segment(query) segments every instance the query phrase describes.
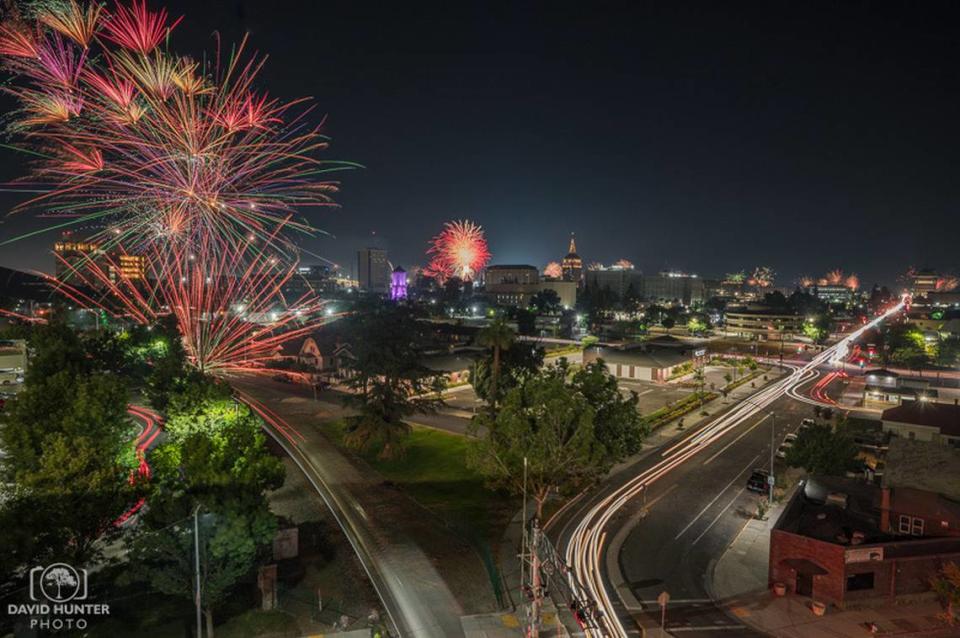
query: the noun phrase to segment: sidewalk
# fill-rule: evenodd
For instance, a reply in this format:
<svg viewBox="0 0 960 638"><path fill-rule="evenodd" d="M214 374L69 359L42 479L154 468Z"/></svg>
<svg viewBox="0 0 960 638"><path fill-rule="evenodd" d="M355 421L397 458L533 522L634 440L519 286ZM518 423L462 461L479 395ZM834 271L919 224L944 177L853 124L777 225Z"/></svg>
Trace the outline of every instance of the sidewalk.
<svg viewBox="0 0 960 638"><path fill-rule="evenodd" d="M942 610L940 604L934 600L904 604L881 604L874 607L843 610L830 608L825 616L817 618L809 608L809 600L799 596L776 597L768 588L768 564L770 531L790 498L789 494L771 511L767 521L750 520L716 563L707 579L707 587L711 597L734 617L755 629L780 638L862 638L868 636L913 636L946 637L960 634L958 627L945 627L938 617ZM878 630L873 635L867 628L868 623L876 624Z"/></svg>

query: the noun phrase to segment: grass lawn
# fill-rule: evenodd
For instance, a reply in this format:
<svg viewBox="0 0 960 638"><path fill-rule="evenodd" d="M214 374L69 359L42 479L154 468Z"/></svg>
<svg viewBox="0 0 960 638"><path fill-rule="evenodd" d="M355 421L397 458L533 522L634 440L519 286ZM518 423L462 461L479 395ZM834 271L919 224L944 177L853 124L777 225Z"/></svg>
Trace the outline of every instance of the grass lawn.
<svg viewBox="0 0 960 638"><path fill-rule="evenodd" d="M360 453L360 457L386 479L391 481L420 503L440 516L452 527L484 540L496 547L503 530L519 506L519 498L485 488L483 477L467 466L466 457L469 440L462 436L415 425L405 445L405 456L390 460L377 459L377 450ZM343 445L344 421L336 421L323 424L324 432L339 445Z"/></svg>

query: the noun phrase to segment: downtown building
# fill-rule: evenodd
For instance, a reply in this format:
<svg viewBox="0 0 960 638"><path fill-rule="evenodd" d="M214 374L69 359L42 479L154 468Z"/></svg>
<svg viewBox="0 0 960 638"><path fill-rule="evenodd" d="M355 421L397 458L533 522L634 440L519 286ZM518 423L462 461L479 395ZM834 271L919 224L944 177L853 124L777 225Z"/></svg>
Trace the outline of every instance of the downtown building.
<svg viewBox="0 0 960 638"><path fill-rule="evenodd" d="M392 270L387 257L387 251L384 249L367 247L359 250L357 254L358 267L357 271L359 288L364 291L379 294L388 294L390 285Z"/></svg>

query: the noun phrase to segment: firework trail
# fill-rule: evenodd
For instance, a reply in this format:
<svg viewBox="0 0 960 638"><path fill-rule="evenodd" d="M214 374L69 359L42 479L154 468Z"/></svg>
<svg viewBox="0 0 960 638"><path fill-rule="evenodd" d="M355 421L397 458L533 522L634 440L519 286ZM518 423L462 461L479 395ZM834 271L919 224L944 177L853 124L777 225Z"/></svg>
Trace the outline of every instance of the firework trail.
<svg viewBox="0 0 960 638"><path fill-rule="evenodd" d="M305 298L288 303L281 290L296 270L297 250L290 234L315 230L299 213L304 207L330 207L338 185L325 174L356 165L319 159L328 142L318 126L307 124L308 107L303 99L284 103L253 87L265 58L246 54L246 38L225 57L218 46L211 63L199 63L169 50L169 35L182 18L171 19L165 9L150 10L143 0L111 7L71 0L48 0L32 3L30 19L14 13L0 26L0 62L13 79L2 87L18 101L19 109L10 115L10 132L23 143L21 150L33 158L30 176L18 183L24 192L40 193L16 207L15 211L32 210L55 221L54 229L75 226L101 228L89 239L101 247L96 257L61 264L69 276L55 283L63 293L88 306L98 306L145 324L164 314L174 314L194 365L215 372L260 366L282 342L318 325L319 301ZM144 258L144 277L118 277L117 255L136 255Z"/></svg>
<svg viewBox="0 0 960 638"><path fill-rule="evenodd" d="M425 270L426 274L442 281L457 277L465 281L473 280L484 268L492 257L481 227L468 220L446 222L443 231L434 237L427 252L430 262Z"/></svg>

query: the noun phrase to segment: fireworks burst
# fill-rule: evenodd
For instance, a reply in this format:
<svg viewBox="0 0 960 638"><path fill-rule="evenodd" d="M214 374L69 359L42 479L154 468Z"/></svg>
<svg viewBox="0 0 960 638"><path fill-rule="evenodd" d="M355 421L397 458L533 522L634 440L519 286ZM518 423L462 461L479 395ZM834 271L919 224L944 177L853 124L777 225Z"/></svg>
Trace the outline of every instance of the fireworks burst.
<svg viewBox="0 0 960 638"><path fill-rule="evenodd" d="M250 250L249 236L274 239L268 248L291 256L296 251L288 237L272 232L279 225L309 234L314 229L297 214L301 207L330 206L338 183L317 178L326 172L353 166L316 157L328 145L319 128L306 125L302 99L283 104L252 87L263 60L245 54L245 39L222 64L219 49L213 58L217 63L203 66L166 49L164 43L181 19L169 20L166 10L150 11L142 0L108 9L74 0L54 0L37 4L36 21L10 20L0 28L0 50L4 65L19 81L3 88L20 102L11 128L24 133L32 155L40 158L32 176L37 180L23 189L42 192L15 209L39 209L45 216L61 219L61 225L110 225L113 240L122 241L131 250L145 252L174 238L187 243L218 237L217 251Z"/></svg>
<svg viewBox="0 0 960 638"><path fill-rule="evenodd" d="M613 264L614 268L625 270L630 270L634 269L634 264L630 261L626 259L620 259Z"/></svg>
<svg viewBox="0 0 960 638"><path fill-rule="evenodd" d="M555 261L548 263L544 269L543 273L545 277L554 279L558 279L562 278L562 267L560 263Z"/></svg>
<svg viewBox="0 0 960 638"><path fill-rule="evenodd" d="M24 192L41 193L17 207L17 211L31 209L58 220L57 227L103 228L88 239L101 247L96 257L62 264L69 276L54 283L63 293L84 305L100 307L145 324L167 313L175 316L190 358L200 370L215 372L260 368L280 344L318 326L320 303L310 296L288 302L281 291L295 272L298 251L287 231L313 232L312 226L299 215L302 207L330 206L338 184L323 177L328 172L356 166L319 159L328 142L318 127L307 124L303 99L284 103L253 88L264 59L245 54L246 38L225 57L218 46L210 64L201 64L168 50L169 35L182 18L171 20L165 9L149 10L144 0L107 7L75 0L43 0L32 5L30 22L14 12L0 27L0 63L17 80L1 88L17 100L20 108L10 116L10 131L24 140L24 152L37 159ZM144 259L144 277L125 277L117 255L135 255Z"/></svg>
<svg viewBox="0 0 960 638"><path fill-rule="evenodd" d="M489 262L491 255L481 227L468 220L446 222L442 232L434 237L427 252L431 259L425 271L429 275L441 281L456 277L466 281L472 280Z"/></svg>
<svg viewBox="0 0 960 638"><path fill-rule="evenodd" d="M936 291L941 292L947 292L955 290L960 284L960 279L951 275L946 275L938 278L935 284Z"/></svg>
<svg viewBox="0 0 960 638"><path fill-rule="evenodd" d="M805 289L813 287L817 283L812 276L804 275L799 278L798 283L800 287Z"/></svg>
<svg viewBox="0 0 960 638"><path fill-rule="evenodd" d="M748 281L750 285L760 288L764 288L771 287L773 284L775 273L773 269L767 266L757 266Z"/></svg>

